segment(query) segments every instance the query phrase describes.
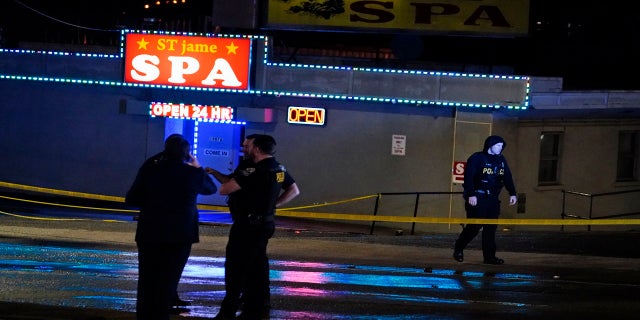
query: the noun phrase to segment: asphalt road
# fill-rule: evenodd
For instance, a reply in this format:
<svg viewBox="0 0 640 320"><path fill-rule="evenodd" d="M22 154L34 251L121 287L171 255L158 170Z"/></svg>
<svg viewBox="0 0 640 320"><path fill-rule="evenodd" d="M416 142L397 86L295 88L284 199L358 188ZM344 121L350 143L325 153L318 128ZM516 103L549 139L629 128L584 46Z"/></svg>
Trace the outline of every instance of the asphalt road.
<svg viewBox="0 0 640 320"><path fill-rule="evenodd" d="M465 262L459 263L451 258L451 247L458 232L395 236L393 230L378 229L372 236L367 226L285 218L279 220L279 227L269 246L272 268L273 319L601 319L633 319L640 311L640 260L639 253L640 231L546 231L542 232L502 231L498 234L499 256L507 260L503 266L483 265L478 240L465 252ZM0 240L3 244L0 259L0 319L135 319L132 308L135 300L136 254L134 242L135 222L127 219L97 219L95 215L87 215L78 220L63 220L37 213L23 213L31 218L0 214ZM195 246L180 288L182 297L195 304L176 318L209 319L216 314L223 291L222 268L228 225L223 215L201 226L201 242Z"/></svg>

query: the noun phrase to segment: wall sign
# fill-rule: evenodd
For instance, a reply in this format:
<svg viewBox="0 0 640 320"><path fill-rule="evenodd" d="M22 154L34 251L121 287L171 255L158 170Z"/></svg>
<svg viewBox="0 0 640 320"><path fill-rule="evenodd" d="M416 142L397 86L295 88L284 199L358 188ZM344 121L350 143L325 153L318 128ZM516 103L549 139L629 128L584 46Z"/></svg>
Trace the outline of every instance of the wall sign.
<svg viewBox="0 0 640 320"><path fill-rule="evenodd" d="M282 26L289 28L293 27L309 29L309 27L330 29L341 28L397 29L404 30L453 33L466 33L478 35L497 36L512 35L523 36L528 34L529 22L529 0L423 0L354 0L318 2L298 0L268 0L268 25L275 27Z"/></svg>
<svg viewBox="0 0 640 320"><path fill-rule="evenodd" d="M302 107L294 106L290 106L288 109L288 123L298 124L317 125L324 125L326 117L326 109L322 108Z"/></svg>
<svg viewBox="0 0 640 320"><path fill-rule="evenodd" d="M464 174L465 170L466 162L455 161L453 165L452 174L452 183L464 183Z"/></svg>
<svg viewBox="0 0 640 320"><path fill-rule="evenodd" d="M250 47L251 43L249 39L237 38L219 38L196 36L183 36L142 33L127 33L125 39L125 67L124 74L125 82L165 85L247 90L249 81Z"/></svg>
<svg viewBox="0 0 640 320"><path fill-rule="evenodd" d="M392 147L391 154L394 155L398 155L403 156L405 155L406 145L406 135L398 135L394 134L393 136L392 134Z"/></svg>
<svg viewBox="0 0 640 320"><path fill-rule="evenodd" d="M228 121L232 121L234 117L232 107L224 106L210 106L206 105L184 104L162 103L150 103L150 116L179 118L221 121L221 122Z"/></svg>

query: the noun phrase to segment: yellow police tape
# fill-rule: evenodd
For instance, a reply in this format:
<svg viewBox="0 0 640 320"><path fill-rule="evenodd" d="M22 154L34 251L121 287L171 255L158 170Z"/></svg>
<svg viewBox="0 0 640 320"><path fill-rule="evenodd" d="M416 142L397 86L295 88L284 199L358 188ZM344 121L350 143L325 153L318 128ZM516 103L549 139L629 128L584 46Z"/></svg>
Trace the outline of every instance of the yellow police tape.
<svg viewBox="0 0 640 320"><path fill-rule="evenodd" d="M279 209L275 212L277 216L301 218L358 221L383 222L414 223L439 224L488 224L511 225L640 225L640 219L515 219L482 219L460 218L438 218L403 216L394 216L362 214L329 213L297 211L293 209L303 209L337 204L377 197L379 195L368 195L360 197L328 203L306 206ZM125 202L123 197L106 196L45 188L22 185L4 182L0 182L1 187L81 198L119 202ZM41 202L0 196L0 198L23 201L41 204L96 210L124 212L137 212L137 210L102 208L76 206ZM229 208L225 206L201 205L197 206L201 210L210 210L215 212L206 212L206 214L224 214L229 212ZM0 211L4 214L11 214Z"/></svg>
<svg viewBox="0 0 640 320"><path fill-rule="evenodd" d="M79 218L57 218L43 217L39 217L20 215L15 214L3 211L0 210L0 214L15 217L26 219L34 220L61 221L94 221L97 219ZM127 221L125 221L111 219L100 219L97 221L110 222L115 222L122 223Z"/></svg>

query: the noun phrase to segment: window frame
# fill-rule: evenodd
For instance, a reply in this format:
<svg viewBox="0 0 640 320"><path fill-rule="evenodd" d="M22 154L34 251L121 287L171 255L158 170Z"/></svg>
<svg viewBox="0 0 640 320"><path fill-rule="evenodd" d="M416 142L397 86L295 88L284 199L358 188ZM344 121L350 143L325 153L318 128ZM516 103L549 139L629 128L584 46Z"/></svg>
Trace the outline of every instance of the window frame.
<svg viewBox="0 0 640 320"><path fill-rule="evenodd" d="M616 164L616 175L615 182L631 182L638 181L638 167L640 148L639 144L640 142L640 132L636 130L620 130L618 134L617 159ZM627 137L623 140L623 136ZM626 144L622 144L626 142Z"/></svg>
<svg viewBox="0 0 640 320"><path fill-rule="evenodd" d="M538 163L538 175L537 180L539 186L552 186L561 184L561 160L563 144L564 132L560 131L548 131L544 132L541 132L540 137L539 158ZM546 145L544 140L546 136L554 137L554 139L551 146Z"/></svg>

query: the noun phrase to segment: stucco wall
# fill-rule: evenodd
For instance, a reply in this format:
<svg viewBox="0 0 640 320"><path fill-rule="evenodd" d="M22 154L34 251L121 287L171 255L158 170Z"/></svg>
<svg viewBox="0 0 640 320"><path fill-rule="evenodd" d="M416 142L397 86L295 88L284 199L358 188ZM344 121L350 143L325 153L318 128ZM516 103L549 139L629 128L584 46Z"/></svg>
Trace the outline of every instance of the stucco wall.
<svg viewBox="0 0 640 320"><path fill-rule="evenodd" d="M526 193L527 201L526 213L522 216L528 218L560 218L563 208L563 190L592 195L636 189L640 188L639 182L616 182L616 171L618 152L618 133L623 130L640 130L640 122L633 119L615 120L548 121L533 121L521 122L518 127L518 142L520 150L517 155L518 170L516 178L520 184L519 192ZM592 208L588 196L566 196L565 213L587 216L591 208L594 217L637 212L640 204L637 193L594 197ZM541 132L563 132L560 173L560 184L553 186L538 186L538 166ZM619 229L633 229L633 226L620 226ZM573 227L584 231L587 227ZM614 228L609 226L600 228Z"/></svg>
<svg viewBox="0 0 640 320"><path fill-rule="evenodd" d="M272 134L278 141L277 158L287 166L300 184L302 193L290 206L320 205L307 211L372 214L375 202L373 198L327 206L322 204L386 192L461 192L460 185L451 183L452 161L464 161L470 153L480 149L487 133L503 135L508 144L505 154L514 173L519 194L527 197L521 208L503 206L503 218L559 218L562 208L562 189L587 193L609 192L639 188L640 183L615 183L618 135L619 130L640 130L640 122L634 113L625 113L626 117L609 120L592 116L612 108L637 108L637 94L603 93L580 94L544 93L546 104L532 98L534 109L526 111L483 110L458 112L454 107L416 105L330 99L296 98L285 96L259 95L72 83L2 78L0 82L0 135L0 147L3 151L0 181L73 191L118 196L123 196L143 160L161 150L164 133L164 118L149 118L143 107L154 101L228 105L248 109L272 108L276 113L275 122L252 122L246 125L246 133L261 132ZM560 186L538 187L539 136L542 131L563 131L564 135ZM430 217L465 217L460 196L447 194L420 197L418 215ZM327 109L327 121L325 126L308 126L288 124L286 114L288 105L322 107ZM120 72L111 59L109 68L92 66L92 61L66 59L55 69L70 75L97 73L96 78L117 76ZM383 196L378 215L413 216L415 196ZM626 196L595 203L597 212L610 214L638 210L640 198ZM392 137L395 133L406 136L406 155L391 155ZM585 105L584 119L574 116L583 112L576 103L595 95L607 101L601 106ZM462 132L459 120L485 123L491 130ZM18 54L10 53L2 72L20 72ZM572 119L557 117L566 96L570 96ZM419 224L417 230L459 230L458 226ZM74 71L72 64L84 61L88 70ZM570 210L585 210L585 203L577 201ZM410 224L379 223L409 229ZM625 104L620 104L620 96L625 97ZM47 70L47 62L38 67ZM22 68L31 70L27 62Z"/></svg>
<svg viewBox="0 0 640 320"><path fill-rule="evenodd" d="M256 100L249 97L189 93L103 86L75 85L28 81L1 81L0 92L4 98L0 106L0 132L3 136L0 146L5 153L0 171L0 181L50 188L114 196L123 196L143 160L161 150L164 133L164 118L151 118L143 113L130 111L132 105L161 100L178 101L223 102L242 107L270 107L276 111L276 120L271 123L248 123L246 133L261 132L273 135L278 141L276 157L286 165L299 183L302 193L291 205L295 206L330 203L385 192L451 191L453 109L417 108L413 106L397 106L391 112L388 105L369 103L320 102L308 99L276 99ZM286 122L286 110L289 105L319 105L327 108L327 122L325 126L294 125ZM385 197L378 214L412 216L414 197ZM450 215L449 196L425 197L420 205L420 216L446 217ZM321 212L373 213L375 198L309 209ZM402 156L391 154L393 134L406 135L406 153Z"/></svg>

